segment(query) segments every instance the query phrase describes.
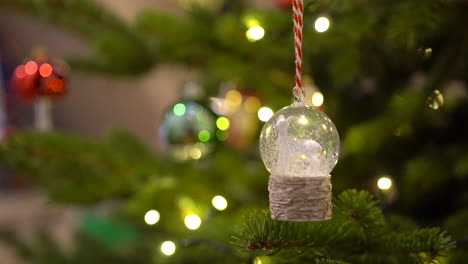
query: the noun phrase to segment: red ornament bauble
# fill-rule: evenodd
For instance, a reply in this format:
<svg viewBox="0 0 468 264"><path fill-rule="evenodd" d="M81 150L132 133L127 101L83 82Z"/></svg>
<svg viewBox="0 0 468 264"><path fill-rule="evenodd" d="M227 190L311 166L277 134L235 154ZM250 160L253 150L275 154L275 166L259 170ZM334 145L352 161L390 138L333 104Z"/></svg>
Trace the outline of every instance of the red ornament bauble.
<svg viewBox="0 0 468 264"><path fill-rule="evenodd" d="M276 2L277 6L281 9L290 9L292 6L292 0L276 0Z"/></svg>
<svg viewBox="0 0 468 264"><path fill-rule="evenodd" d="M45 56L40 56L39 58L30 60L25 63L17 67L12 77L12 85L15 92L20 99L25 102L32 102L38 97L48 97L52 99L58 99L64 96L67 90L67 81L65 77L66 67L62 64L49 61Z"/></svg>

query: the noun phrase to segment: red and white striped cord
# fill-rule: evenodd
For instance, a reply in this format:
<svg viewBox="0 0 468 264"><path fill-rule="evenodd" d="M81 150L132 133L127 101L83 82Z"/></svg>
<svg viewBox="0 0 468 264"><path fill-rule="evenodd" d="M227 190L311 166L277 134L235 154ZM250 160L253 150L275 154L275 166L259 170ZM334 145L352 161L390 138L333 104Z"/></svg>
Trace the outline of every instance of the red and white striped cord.
<svg viewBox="0 0 468 264"><path fill-rule="evenodd" d="M292 0L292 4L294 25L294 33L295 55L295 65L296 71L295 82L295 86L293 89L293 94L295 102L303 103L305 96L305 91L303 87L301 78L302 74L302 46L303 36L302 32L303 26L303 17L304 7L303 0Z"/></svg>

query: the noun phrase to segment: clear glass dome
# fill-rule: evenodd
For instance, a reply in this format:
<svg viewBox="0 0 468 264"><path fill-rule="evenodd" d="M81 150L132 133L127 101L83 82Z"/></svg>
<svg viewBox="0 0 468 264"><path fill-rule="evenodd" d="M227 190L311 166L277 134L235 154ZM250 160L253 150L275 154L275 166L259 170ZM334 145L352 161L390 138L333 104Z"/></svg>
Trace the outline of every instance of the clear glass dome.
<svg viewBox="0 0 468 264"><path fill-rule="evenodd" d="M336 164L338 159L340 145L340 141L337 129L329 117L324 113L316 108L301 104L296 103L280 110L265 124L262 130L260 138L260 146L261 156L266 167L271 174L275 176L299 176L303 177L324 176L328 176Z"/></svg>

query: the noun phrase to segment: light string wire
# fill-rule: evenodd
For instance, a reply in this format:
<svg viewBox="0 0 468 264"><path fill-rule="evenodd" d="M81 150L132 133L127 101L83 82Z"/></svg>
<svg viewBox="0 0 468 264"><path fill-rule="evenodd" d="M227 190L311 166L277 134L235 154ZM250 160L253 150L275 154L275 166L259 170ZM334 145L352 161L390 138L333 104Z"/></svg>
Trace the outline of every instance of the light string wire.
<svg viewBox="0 0 468 264"><path fill-rule="evenodd" d="M292 4L294 27L293 26L294 34L295 56L295 70L296 74L295 79L295 86L293 89L293 97L295 102L300 103L304 103L305 94L305 90L304 90L301 77L302 77L302 59L303 55L302 51L303 33L302 34L303 28L303 19L304 7L303 0L292 0Z"/></svg>

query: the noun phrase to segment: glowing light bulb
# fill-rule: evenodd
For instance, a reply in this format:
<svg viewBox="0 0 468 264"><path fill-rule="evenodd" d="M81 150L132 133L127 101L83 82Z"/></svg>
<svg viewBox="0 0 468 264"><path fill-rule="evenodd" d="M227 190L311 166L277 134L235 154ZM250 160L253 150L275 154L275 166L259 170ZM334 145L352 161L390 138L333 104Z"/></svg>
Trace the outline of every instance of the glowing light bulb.
<svg viewBox="0 0 468 264"><path fill-rule="evenodd" d="M263 264L260 258L258 257L257 256L254 260L254 264Z"/></svg>
<svg viewBox="0 0 468 264"><path fill-rule="evenodd" d="M52 74L53 70L52 66L50 64L46 63L45 63L40 66L39 71L40 75L45 78L50 76Z"/></svg>
<svg viewBox="0 0 468 264"><path fill-rule="evenodd" d="M225 97L227 102L232 105L238 106L237 105L241 104L242 100L242 96L241 93L236 90L231 90L227 92Z"/></svg>
<svg viewBox="0 0 468 264"><path fill-rule="evenodd" d="M229 128L230 124L230 122L228 118L224 117L219 117L216 122L216 124L218 128L218 129L223 130L227 130Z"/></svg>
<svg viewBox="0 0 468 264"><path fill-rule="evenodd" d="M220 195L213 197L212 202L213 207L220 211L222 211L226 209L228 205L227 200L222 196L218 196Z"/></svg>
<svg viewBox="0 0 468 264"><path fill-rule="evenodd" d="M432 48L426 48L426 50L425 48L423 52L422 50L423 56L423 57L427 59L428 58L432 55L432 50L433 52Z"/></svg>
<svg viewBox="0 0 468 264"><path fill-rule="evenodd" d="M246 36L247 38L250 42L254 42L259 40L263 38L265 34L265 30L260 26L258 25L250 27L246 32Z"/></svg>
<svg viewBox="0 0 468 264"><path fill-rule="evenodd" d="M183 116L185 114L186 110L186 106L182 103L180 103L176 104L173 108L174 114L178 116Z"/></svg>
<svg viewBox="0 0 468 264"><path fill-rule="evenodd" d="M444 97L442 93L438 90L434 90L432 93L426 100L427 105L431 108L435 110L439 109L440 108L444 105Z"/></svg>
<svg viewBox="0 0 468 264"><path fill-rule="evenodd" d="M154 225L155 224L159 221L160 217L160 215L158 211L154 210L150 210L145 214L144 219L146 223L146 224L150 225Z"/></svg>
<svg viewBox="0 0 468 264"><path fill-rule="evenodd" d="M201 158L202 154L201 149L195 146L190 149L189 154L191 158L196 160Z"/></svg>
<svg viewBox="0 0 468 264"><path fill-rule="evenodd" d="M386 177L382 177L377 181L377 185L379 189L383 190L387 190L391 188L392 184L392 180L390 178Z"/></svg>
<svg viewBox="0 0 468 264"><path fill-rule="evenodd" d="M161 251L164 255L169 256L174 254L176 250L176 246L174 242L170 241L166 241L162 243L161 247Z"/></svg>
<svg viewBox="0 0 468 264"><path fill-rule="evenodd" d="M328 18L323 16L318 18L317 18L315 22L315 30L318 32L324 32L328 30L330 25L330 22Z"/></svg>
<svg viewBox="0 0 468 264"><path fill-rule="evenodd" d="M25 66L23 65L19 65L16 69L15 71L16 77L20 79L20 78L24 78L26 75Z"/></svg>
<svg viewBox="0 0 468 264"><path fill-rule="evenodd" d="M260 138L260 148L262 160L272 176L293 177L299 177L328 176L331 171L337 163L339 152L340 142L338 133L332 121L322 111L310 106L299 104L294 104L277 111L263 127Z"/></svg>
<svg viewBox="0 0 468 264"><path fill-rule="evenodd" d="M203 130L199 132L198 137L201 142L208 142L210 140L211 136L210 132L206 130Z"/></svg>
<svg viewBox="0 0 468 264"><path fill-rule="evenodd" d="M25 64L25 72L30 75L35 74L37 70L38 67L36 62L32 61L30 61Z"/></svg>
<svg viewBox="0 0 468 264"><path fill-rule="evenodd" d="M303 124L304 125L308 124L309 120L308 122L308 119L304 117L300 117L299 119L299 123Z"/></svg>
<svg viewBox="0 0 468 264"><path fill-rule="evenodd" d="M273 110L267 107L263 107L259 109L258 113L258 117L261 121L266 122L274 115Z"/></svg>
<svg viewBox="0 0 468 264"><path fill-rule="evenodd" d="M195 214L190 214L185 217L184 222L187 228L191 230L195 230L199 228L202 222L199 216Z"/></svg>
<svg viewBox="0 0 468 264"><path fill-rule="evenodd" d="M324 97L322 93L320 92L315 92L314 94L313 92L312 99L312 105L316 107L320 107L323 103L324 101Z"/></svg>

